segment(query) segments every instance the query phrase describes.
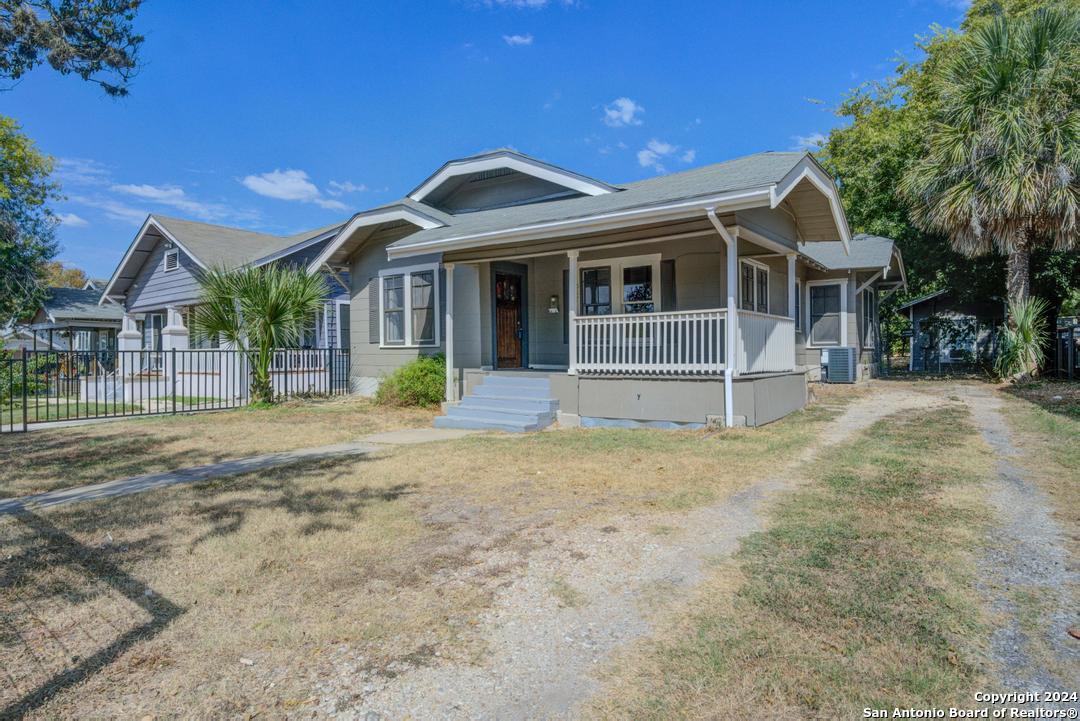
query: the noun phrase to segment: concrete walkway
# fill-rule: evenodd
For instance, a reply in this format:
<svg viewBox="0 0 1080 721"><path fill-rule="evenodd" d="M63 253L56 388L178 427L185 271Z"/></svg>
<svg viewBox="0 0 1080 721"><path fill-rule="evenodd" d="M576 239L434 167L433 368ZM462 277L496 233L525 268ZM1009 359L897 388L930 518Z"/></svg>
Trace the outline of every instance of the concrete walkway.
<svg viewBox="0 0 1080 721"><path fill-rule="evenodd" d="M344 443L249 457L166 472L142 475L0 501L0 514L16 513L29 508L40 509L61 505L137 493L170 485L203 481L306 461L355 455L363 455L376 451L378 447L364 442L354 443Z"/></svg>

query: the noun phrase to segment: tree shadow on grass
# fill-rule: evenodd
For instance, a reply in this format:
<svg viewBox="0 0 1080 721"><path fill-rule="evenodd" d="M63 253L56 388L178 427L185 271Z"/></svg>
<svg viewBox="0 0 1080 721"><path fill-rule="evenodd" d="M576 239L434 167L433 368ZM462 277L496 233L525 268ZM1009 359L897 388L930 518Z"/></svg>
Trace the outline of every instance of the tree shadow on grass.
<svg viewBox="0 0 1080 721"><path fill-rule="evenodd" d="M32 572L45 566L60 566L86 577L92 583L103 584L138 607L150 617L148 621L127 630L85 657L73 657L64 664L64 669L53 674L0 709L0 718L19 718L40 707L56 694L80 683L102 670L121 654L137 644L155 636L184 612L183 608L158 595L145 595L146 583L130 575L109 560L97 549L87 547L37 514L25 510L12 517L27 533L22 537L23 547L18 555L14 554L5 561L4 584L10 588L33 583ZM29 650L31 646L23 631L6 623L0 643L20 642ZM50 587L49 592L63 595L68 602L78 603L86 600L71 587Z"/></svg>
<svg viewBox="0 0 1080 721"><path fill-rule="evenodd" d="M1073 382L1058 380L1042 379L1030 383L1018 384L1011 384L1004 388L1004 392L1016 398L1033 404L1051 413L1065 417L1075 421L1080 421L1080 382Z"/></svg>

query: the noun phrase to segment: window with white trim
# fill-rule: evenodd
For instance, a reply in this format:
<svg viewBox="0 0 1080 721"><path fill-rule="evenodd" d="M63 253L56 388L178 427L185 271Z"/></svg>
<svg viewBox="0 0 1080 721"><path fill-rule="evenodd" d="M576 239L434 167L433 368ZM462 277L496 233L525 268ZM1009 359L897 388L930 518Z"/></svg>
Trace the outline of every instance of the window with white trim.
<svg viewBox="0 0 1080 721"><path fill-rule="evenodd" d="M579 315L606 315L614 313L649 313L662 310L661 305L660 270L661 254L648 255L587 261L581 262L579 270Z"/></svg>
<svg viewBox="0 0 1080 721"><path fill-rule="evenodd" d="M846 330L845 325L847 312L845 298L846 283L842 281L832 282L808 282L808 346L834 346L843 345L846 339Z"/></svg>
<svg viewBox="0 0 1080 721"><path fill-rule="evenodd" d="M875 347L876 335L876 324L877 310L876 293L871 289L865 289L860 294L860 329L862 337L862 344L864 349L872 349Z"/></svg>
<svg viewBox="0 0 1080 721"><path fill-rule="evenodd" d="M769 267L759 262L748 260L740 260L740 306L742 310L754 311L767 314L769 310Z"/></svg>
<svg viewBox="0 0 1080 721"><path fill-rule="evenodd" d="M400 269L387 269L380 272L380 343L384 346L433 346L439 343L439 326L438 303L439 288L438 265L431 265Z"/></svg>
<svg viewBox="0 0 1080 721"><path fill-rule="evenodd" d="M177 270L179 266L178 250L176 249L165 250L164 257L164 272L169 272Z"/></svg>

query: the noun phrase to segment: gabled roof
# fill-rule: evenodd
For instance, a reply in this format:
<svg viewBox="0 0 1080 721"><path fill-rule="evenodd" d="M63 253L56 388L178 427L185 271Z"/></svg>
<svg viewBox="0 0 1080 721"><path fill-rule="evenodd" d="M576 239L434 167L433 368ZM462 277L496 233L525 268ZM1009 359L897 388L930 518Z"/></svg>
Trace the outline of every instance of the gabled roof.
<svg viewBox="0 0 1080 721"><path fill-rule="evenodd" d="M900 311L938 297L948 294L951 290L948 288L944 288L939 290L927 293L911 300L897 307L895 310Z"/></svg>
<svg viewBox="0 0 1080 721"><path fill-rule="evenodd" d="M894 241L887 238L865 234L856 234L850 245L850 252L846 253L842 243L835 241L827 241L804 244L799 250L810 258L831 270L866 269L879 269L888 267L892 261L894 252L898 253Z"/></svg>
<svg viewBox="0 0 1080 721"><path fill-rule="evenodd" d="M59 322L69 320L121 321L123 315L122 308L113 304L99 305L100 292L92 289L61 287L54 287L48 289L48 295L42 307L50 322Z"/></svg>
<svg viewBox="0 0 1080 721"><path fill-rule="evenodd" d="M511 170L542 179L588 196L592 196L615 192L616 188L593 178L559 167L508 148L501 148L468 157L448 161L406 196L411 200L422 201L442 186L455 178L504 169Z"/></svg>
<svg viewBox="0 0 1080 721"><path fill-rule="evenodd" d="M322 236L341 226L341 222L287 236L279 236L170 217L152 213L147 218L102 292L100 303L104 303L106 297L125 293L154 246L163 239L172 242L200 267L206 269L213 267L236 268L294 248L301 249L309 239Z"/></svg>

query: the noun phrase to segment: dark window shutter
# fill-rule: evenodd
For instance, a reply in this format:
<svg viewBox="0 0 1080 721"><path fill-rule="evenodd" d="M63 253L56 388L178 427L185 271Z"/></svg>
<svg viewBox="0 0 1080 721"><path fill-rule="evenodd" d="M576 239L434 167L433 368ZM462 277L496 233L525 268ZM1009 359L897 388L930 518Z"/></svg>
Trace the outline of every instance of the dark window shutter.
<svg viewBox="0 0 1080 721"><path fill-rule="evenodd" d="M378 345L380 341L379 293L379 277L369 278L368 287L369 337L369 343Z"/></svg>
<svg viewBox="0 0 1080 721"><path fill-rule="evenodd" d="M562 316L563 344L569 344L569 314L572 309L567 306L567 300L569 297L569 271L564 269L562 272L562 289L563 309Z"/></svg>
<svg viewBox="0 0 1080 721"><path fill-rule="evenodd" d="M661 302L663 311L672 311L677 310L676 277L675 272L676 267L674 259L661 261L660 273L661 277Z"/></svg>

